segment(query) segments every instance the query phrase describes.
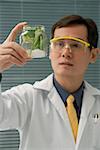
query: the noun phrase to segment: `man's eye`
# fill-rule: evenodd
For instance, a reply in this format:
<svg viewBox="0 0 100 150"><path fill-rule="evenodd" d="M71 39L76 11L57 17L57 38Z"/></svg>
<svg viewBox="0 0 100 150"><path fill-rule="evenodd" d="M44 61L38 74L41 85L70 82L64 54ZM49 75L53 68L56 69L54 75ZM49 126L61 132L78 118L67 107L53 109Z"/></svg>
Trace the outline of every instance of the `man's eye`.
<svg viewBox="0 0 100 150"><path fill-rule="evenodd" d="M79 47L79 45L75 43L76 44L71 44L72 47Z"/></svg>
<svg viewBox="0 0 100 150"><path fill-rule="evenodd" d="M58 44L57 45L60 47L64 47L64 42L60 41L56 43Z"/></svg>
<svg viewBox="0 0 100 150"><path fill-rule="evenodd" d="M81 48L82 47L81 44L77 43L73 43L72 42L71 47L76 48Z"/></svg>

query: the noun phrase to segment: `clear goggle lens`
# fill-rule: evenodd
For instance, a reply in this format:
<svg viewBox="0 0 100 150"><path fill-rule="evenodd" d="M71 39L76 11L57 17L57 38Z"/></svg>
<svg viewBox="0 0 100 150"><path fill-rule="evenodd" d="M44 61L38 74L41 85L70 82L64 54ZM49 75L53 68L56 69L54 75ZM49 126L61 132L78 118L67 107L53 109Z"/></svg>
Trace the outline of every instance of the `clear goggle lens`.
<svg viewBox="0 0 100 150"><path fill-rule="evenodd" d="M50 47L56 50L60 50L59 51L65 48L68 48L72 50L73 51L75 51L84 50L90 46L90 44L89 43L77 38L66 36L67 37L63 37L55 38L50 40L51 44L50 46L52 46Z"/></svg>

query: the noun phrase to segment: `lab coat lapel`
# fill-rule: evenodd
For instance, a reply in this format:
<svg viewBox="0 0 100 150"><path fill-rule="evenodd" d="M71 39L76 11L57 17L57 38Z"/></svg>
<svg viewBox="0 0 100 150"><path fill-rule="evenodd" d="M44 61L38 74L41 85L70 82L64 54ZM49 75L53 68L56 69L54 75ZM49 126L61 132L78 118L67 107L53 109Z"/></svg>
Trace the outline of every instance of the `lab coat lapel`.
<svg viewBox="0 0 100 150"><path fill-rule="evenodd" d="M63 120L66 121L64 120L68 121L68 115L66 118L66 110L64 105L60 97L60 96L55 88L53 84L53 74L52 74L45 79L40 82L35 82L34 87L34 88L41 89L48 92L48 95L47 95L49 99L56 109L60 115Z"/></svg>
<svg viewBox="0 0 100 150"><path fill-rule="evenodd" d="M65 125L68 131L71 138L71 140L75 146L75 143L71 128L69 121L69 119L64 105L60 97L55 88L54 86L50 92L49 91L48 97L51 102L59 114L62 119L65 123Z"/></svg>
<svg viewBox="0 0 100 150"><path fill-rule="evenodd" d="M82 107L80 119L78 133L77 138L77 142L76 146L77 148L79 144L83 133L84 131L84 129L88 120L88 116L92 108L95 101L95 99L93 95L92 96L92 91L89 91L88 89L84 91L84 94Z"/></svg>

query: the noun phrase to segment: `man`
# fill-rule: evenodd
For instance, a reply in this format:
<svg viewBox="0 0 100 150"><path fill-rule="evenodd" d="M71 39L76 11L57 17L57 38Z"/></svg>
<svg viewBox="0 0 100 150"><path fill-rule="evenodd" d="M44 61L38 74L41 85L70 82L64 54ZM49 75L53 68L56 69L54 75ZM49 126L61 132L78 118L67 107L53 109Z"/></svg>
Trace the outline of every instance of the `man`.
<svg viewBox="0 0 100 150"><path fill-rule="evenodd" d="M52 30L52 37L50 43L50 52L49 56L54 73L50 75L45 79L41 81L37 82L33 85L27 84L20 85L4 92L0 96L0 129L8 129L15 128L19 130L21 139L20 146L20 150L100 150L100 144L99 140L100 134L100 91L92 86L84 80L84 75L90 63L94 63L96 60L98 52L97 44L98 40L98 33L97 28L95 22L90 19L86 19L80 16L74 15L66 16L62 18L53 25ZM0 45L0 61L3 63L0 63L0 68L1 72L15 64L18 65L22 65L31 59L27 54L24 48L23 48L15 42L16 35L22 28L26 24L25 22L19 24L13 29L8 37L4 43ZM69 115L72 111L71 107L78 118L71 119L70 115ZM70 100L66 99L71 95L72 100L74 101L72 105L67 102ZM69 104L71 108L69 110Z"/></svg>

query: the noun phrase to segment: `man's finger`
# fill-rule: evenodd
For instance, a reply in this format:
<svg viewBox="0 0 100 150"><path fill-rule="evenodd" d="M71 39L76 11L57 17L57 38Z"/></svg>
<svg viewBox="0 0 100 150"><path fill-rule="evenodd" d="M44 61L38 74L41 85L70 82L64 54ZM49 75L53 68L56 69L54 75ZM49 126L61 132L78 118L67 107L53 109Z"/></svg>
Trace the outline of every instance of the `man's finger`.
<svg viewBox="0 0 100 150"><path fill-rule="evenodd" d="M11 31L4 43L8 42L15 41L17 35L23 28L23 26L27 25L27 22L22 22L18 24L11 30Z"/></svg>

